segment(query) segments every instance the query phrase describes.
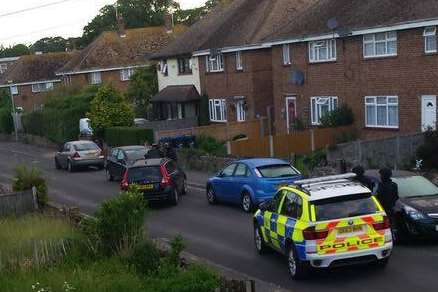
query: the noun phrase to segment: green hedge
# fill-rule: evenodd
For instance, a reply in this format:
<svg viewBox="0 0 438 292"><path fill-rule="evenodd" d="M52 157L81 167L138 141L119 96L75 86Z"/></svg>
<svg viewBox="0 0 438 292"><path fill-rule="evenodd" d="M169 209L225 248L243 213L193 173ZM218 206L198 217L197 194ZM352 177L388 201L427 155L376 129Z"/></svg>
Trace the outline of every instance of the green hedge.
<svg viewBox="0 0 438 292"><path fill-rule="evenodd" d="M0 108L0 133L9 134L11 134L14 130L13 120L11 112L12 111L8 108Z"/></svg>
<svg viewBox="0 0 438 292"><path fill-rule="evenodd" d="M154 134L152 129L146 129L131 127L112 127L105 130L105 141L108 145L113 147L133 145L143 145L147 140L150 144L154 142Z"/></svg>

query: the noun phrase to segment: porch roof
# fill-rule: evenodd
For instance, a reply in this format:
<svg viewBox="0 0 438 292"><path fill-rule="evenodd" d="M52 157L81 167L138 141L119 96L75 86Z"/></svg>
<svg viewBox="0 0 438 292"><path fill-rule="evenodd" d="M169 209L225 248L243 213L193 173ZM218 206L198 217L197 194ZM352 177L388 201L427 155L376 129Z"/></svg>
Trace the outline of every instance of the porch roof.
<svg viewBox="0 0 438 292"><path fill-rule="evenodd" d="M151 98L151 102L166 102L170 103L179 102L186 102L200 100L200 96L195 86L191 85L177 85L173 86L168 86L162 90L157 94Z"/></svg>

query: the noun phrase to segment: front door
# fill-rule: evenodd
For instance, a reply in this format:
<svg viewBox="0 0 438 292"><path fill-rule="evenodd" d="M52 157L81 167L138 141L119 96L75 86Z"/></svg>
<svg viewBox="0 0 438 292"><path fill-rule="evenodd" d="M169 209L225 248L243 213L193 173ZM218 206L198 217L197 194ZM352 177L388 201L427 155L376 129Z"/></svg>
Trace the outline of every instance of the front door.
<svg viewBox="0 0 438 292"><path fill-rule="evenodd" d="M437 116L437 109L436 96L422 96L422 131L426 131L429 129L436 130Z"/></svg>
<svg viewBox="0 0 438 292"><path fill-rule="evenodd" d="M287 132L288 134L292 132L294 125L294 124L296 121L297 116L296 109L296 97L294 96L290 96L286 97L286 114L287 128Z"/></svg>

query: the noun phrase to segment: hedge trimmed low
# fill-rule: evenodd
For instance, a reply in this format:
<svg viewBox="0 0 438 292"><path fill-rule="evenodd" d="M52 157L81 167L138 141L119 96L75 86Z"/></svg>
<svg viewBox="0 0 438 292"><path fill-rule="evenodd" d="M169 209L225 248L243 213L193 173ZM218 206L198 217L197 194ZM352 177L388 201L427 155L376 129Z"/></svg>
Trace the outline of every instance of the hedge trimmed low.
<svg viewBox="0 0 438 292"><path fill-rule="evenodd" d="M152 129L147 129L132 127L113 127L105 129L105 141L109 146L114 147L133 145L143 145L147 140L150 144L154 142L154 134Z"/></svg>

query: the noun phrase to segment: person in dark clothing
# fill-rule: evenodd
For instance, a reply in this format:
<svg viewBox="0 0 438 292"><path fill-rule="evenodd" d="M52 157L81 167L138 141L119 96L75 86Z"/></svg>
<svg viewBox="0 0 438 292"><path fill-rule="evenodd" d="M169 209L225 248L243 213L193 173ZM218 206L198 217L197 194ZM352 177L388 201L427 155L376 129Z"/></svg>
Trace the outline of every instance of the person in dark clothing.
<svg viewBox="0 0 438 292"><path fill-rule="evenodd" d="M151 149L145 154L145 159L151 159L162 158L163 156L161 151L158 145L157 144L153 144Z"/></svg>
<svg viewBox="0 0 438 292"><path fill-rule="evenodd" d="M177 161L177 155L175 149L168 143L166 143L165 146L165 155L166 157L175 161Z"/></svg>
<svg viewBox="0 0 438 292"><path fill-rule="evenodd" d="M365 175L365 171L363 167L361 166L357 166L352 169L352 172L356 174L355 180L359 182L366 187L373 191L375 186L373 180L372 182L371 178Z"/></svg>
<svg viewBox="0 0 438 292"><path fill-rule="evenodd" d="M393 182L391 178L392 176L392 172L389 168L384 168L379 171L381 181L378 186L377 191L377 198L380 202L385 211L391 219L394 212L394 208L396 203L399 198L398 193L398 188L397 184Z"/></svg>

